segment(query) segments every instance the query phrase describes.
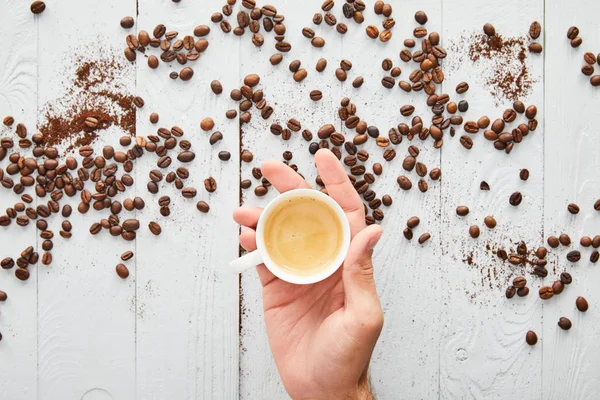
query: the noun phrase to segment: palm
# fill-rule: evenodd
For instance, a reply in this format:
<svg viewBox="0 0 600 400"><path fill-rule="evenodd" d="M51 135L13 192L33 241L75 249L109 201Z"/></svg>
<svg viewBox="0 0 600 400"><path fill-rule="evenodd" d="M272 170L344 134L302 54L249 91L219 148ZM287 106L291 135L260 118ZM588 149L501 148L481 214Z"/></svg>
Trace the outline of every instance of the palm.
<svg viewBox="0 0 600 400"><path fill-rule="evenodd" d="M266 326L272 350L285 387L296 386L300 388L309 384L318 386L326 384L340 367L336 362L336 351L340 343L346 341L337 333L343 330L344 304L344 289L340 269L333 276L319 283L304 286L291 284L276 278L263 288L263 301ZM298 382L298 376L304 376L307 382ZM298 368L303 369L303 373L299 373ZM312 376L313 370L319 374Z"/></svg>

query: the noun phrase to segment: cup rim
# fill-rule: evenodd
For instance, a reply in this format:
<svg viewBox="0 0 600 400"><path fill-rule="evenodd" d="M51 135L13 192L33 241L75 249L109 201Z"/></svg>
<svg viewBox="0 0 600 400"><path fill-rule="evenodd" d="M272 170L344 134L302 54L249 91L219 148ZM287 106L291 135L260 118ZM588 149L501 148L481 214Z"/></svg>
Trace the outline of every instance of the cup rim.
<svg viewBox="0 0 600 400"><path fill-rule="evenodd" d="M294 189L281 194L269 202L263 211L257 225L256 234L257 252L258 250L265 265L276 277L293 284L312 284L326 279L338 270L341 266L348 252L351 238L350 231L350 225L345 213L339 204L329 196L315 189L310 189L302 188L300 189ZM264 241L264 229L265 223L273 209L282 202L291 198L302 196L308 196L322 201L332 209L335 213L342 226L342 243L338 254L332 262L326 267L320 270L318 273L306 276L299 276L294 274L275 264L268 254Z"/></svg>

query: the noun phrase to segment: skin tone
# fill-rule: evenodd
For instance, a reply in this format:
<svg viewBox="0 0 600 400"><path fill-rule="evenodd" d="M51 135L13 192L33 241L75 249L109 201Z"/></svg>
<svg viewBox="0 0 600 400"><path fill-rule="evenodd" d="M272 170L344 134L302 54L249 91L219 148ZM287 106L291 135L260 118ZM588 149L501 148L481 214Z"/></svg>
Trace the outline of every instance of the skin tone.
<svg viewBox="0 0 600 400"><path fill-rule="evenodd" d="M262 264L256 268L262 285L265 322L271 349L285 389L293 399L312 400L358 399L362 400L373 399L368 380L368 369L372 353L383 327L383 315L373 276L372 252L383 232L378 225L366 226L363 205L338 159L328 150L323 149L316 152L315 159L319 174L324 183L328 193L344 210L350 223L352 239L348 254L341 268L326 280L310 285L294 285L278 279ZM299 188L310 188L309 184L290 168L281 162L267 161L261 167L263 175L280 193ZM246 228L240 235L240 243L248 252L256 249L256 225L263 209L250 207L241 207L234 212L235 221Z"/></svg>

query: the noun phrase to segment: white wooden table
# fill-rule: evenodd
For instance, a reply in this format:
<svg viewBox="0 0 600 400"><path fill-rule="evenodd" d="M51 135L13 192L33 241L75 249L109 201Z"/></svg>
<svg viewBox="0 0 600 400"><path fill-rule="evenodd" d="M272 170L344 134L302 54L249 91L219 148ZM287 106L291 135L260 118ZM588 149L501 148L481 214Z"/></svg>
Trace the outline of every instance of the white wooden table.
<svg viewBox="0 0 600 400"><path fill-rule="evenodd" d="M0 287L10 298L0 305L0 399L286 399L270 353L261 314L260 285L253 271L236 278L216 271L238 255L238 227L229 216L239 203L239 180L251 178L251 168L290 149L301 172L313 183L315 174L307 143L297 137L287 143L267 132L270 124L294 117L314 132L324 123L339 123L336 110L343 95L352 98L361 118L385 131L406 119L397 112L400 104L416 104L418 114L429 120L423 95L382 88L381 59L389 57L410 73L398 57L404 38L411 37L416 9L428 12L427 29L441 33L442 46L490 21L502 35L525 35L533 20L542 22L544 53L529 60L536 83L525 103L539 106L539 127L508 155L497 151L479 134L471 151L464 149L455 138L446 137L442 150L433 149L430 141L422 144L420 158L430 168L441 167L442 180L431 183L428 193L402 192L395 183L408 145L406 140L396 148L399 156L390 164L384 162L384 177L375 184L378 195L389 193L395 199L382 224L386 232L376 254L377 282L385 312L385 327L373 358L371 376L379 399L596 399L600 390L599 292L600 268L588 262L590 249L583 249L583 261L574 266L565 260L566 248L551 252L547 279L530 277L532 292L528 297L508 300L502 295L512 269L486 250L486 243L508 247L523 239L531 248L543 244L548 236L568 232L576 242L583 235L600 235L600 214L591 207L600 196L599 118L600 94L579 71L584 51L600 52L599 2L591 0L506 0L486 3L469 0L390 0L397 23L392 40L386 44L369 40L363 31L368 23L381 24L368 1L364 25L348 22L349 32L343 36L324 24L316 29L328 42L322 50L310 46L300 31L320 8L320 1L271 1L286 17L287 39L294 47L279 66L273 68L267 60L274 51L270 34L260 50L251 44L249 33L240 38L222 33L209 19L225 2L202 0L103 0L48 0L46 12L34 18L24 0L3 0L0 6L0 116L12 115L33 130L41 107L64 93L65 74L76 54L94 54L97 44L121 56L127 32L118 25L122 16L135 16L138 29L151 31L158 22L187 35L198 24L212 25L209 50L193 65L196 74L189 83L169 79L166 64L150 71L142 57L128 80L129 89L147 101L138 115L138 134L151 134L156 128L147 121L151 110L160 113L160 126L181 125L199 155L191 166L192 182L212 208L209 214L199 214L193 203L177 197L171 218L159 218L164 233L156 238L143 228L133 245L107 235L91 238L87 230L98 214L73 215L74 237L68 242L57 239L51 267L34 267L28 282L17 281L11 271L0 271ZM267 101L277 104L272 118L264 122L257 114L239 135L237 122L225 119L224 112L237 105L227 95L249 73L259 73ZM477 68L468 62L445 80L442 92L453 94L456 83L469 81L467 120L486 115L496 119L509 104L495 105L486 88L477 83ZM159 214L156 200L144 186L154 158L146 157L135 166L136 192L146 199L148 208L136 214L144 227ZM0 229L0 256L11 255L36 241L35 227L21 228ZM575 282L560 296L544 303L535 294L543 282L551 282L564 270L571 271ZM417 232L429 231L433 238L423 246L401 237L406 218L415 215L422 219ZM225 139L213 149L199 127L200 119L211 116ZM121 281L113 270L124 250L135 251L129 279ZM342 57L354 62L349 81L341 85L332 74ZM310 74L300 85L293 81L286 65L299 58ZM585 42L579 49L571 49L566 38L567 27L577 25ZM591 308L585 315L575 310L574 299L581 294L588 299ZM218 179L218 191L208 196L201 181L211 175ZM0 206L4 209L18 200L14 192L1 191ZM517 208L508 205L508 196L517 189L524 194L524 202ZM243 203L263 205L274 193L259 201L250 189L243 194ZM248 149L255 154L254 163L239 165L239 149ZM523 340L528 329L536 330L541 341L532 348ZM210 90L209 81L219 78L226 91L218 98ZM558 317L565 315L574 322L568 333L557 328ZM482 226L485 215L494 215L499 225L493 232ZM472 240L467 233L469 224L482 225L481 238ZM318 75L313 65L322 56L329 60L327 71ZM322 89L325 98L317 104L307 99L312 89ZM569 202L579 203L583 211L575 218L565 210ZM458 218L453 210L462 203L472 210L467 218ZM218 150L231 150L232 160L223 163L215 157ZM349 82L360 74L366 79L364 87L354 90ZM521 183L518 176L521 167L531 170L530 180ZM122 133L114 129L103 142L115 142ZM490 182L491 192L479 191L480 180ZM341 20L341 0L334 11ZM472 253L473 266L462 260ZM13 135L3 127L0 136ZM373 142L366 149L376 152Z"/></svg>

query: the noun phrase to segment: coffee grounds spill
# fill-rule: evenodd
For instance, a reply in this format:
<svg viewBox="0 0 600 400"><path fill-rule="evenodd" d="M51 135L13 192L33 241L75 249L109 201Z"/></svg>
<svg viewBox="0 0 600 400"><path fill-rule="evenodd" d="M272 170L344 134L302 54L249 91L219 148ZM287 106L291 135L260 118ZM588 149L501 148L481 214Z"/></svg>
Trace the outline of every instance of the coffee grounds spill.
<svg viewBox="0 0 600 400"><path fill-rule="evenodd" d="M531 92L534 81L527 62L528 54L527 45L528 39L522 36L516 37L505 37L501 35L490 37L482 33L473 33L469 34L463 34L459 40L452 43L449 49L456 54L450 62L449 71L457 70L464 62L466 58L475 64L485 64L479 66L478 70L485 85L494 99L497 106L508 101L524 100Z"/></svg>
<svg viewBox="0 0 600 400"><path fill-rule="evenodd" d="M44 106L41 111L42 121L38 124L38 128L43 137L42 145L46 147L65 146L65 152L70 152L79 147L93 143L100 133L112 126L118 127L126 134L136 136L136 108L133 102L134 96L127 93L121 81L127 78L128 66L121 60L109 55L109 57L87 60L79 57L75 63L75 71L65 87L69 88L65 96L60 97ZM98 126L92 129L86 125L85 121L89 116L98 119Z"/></svg>

